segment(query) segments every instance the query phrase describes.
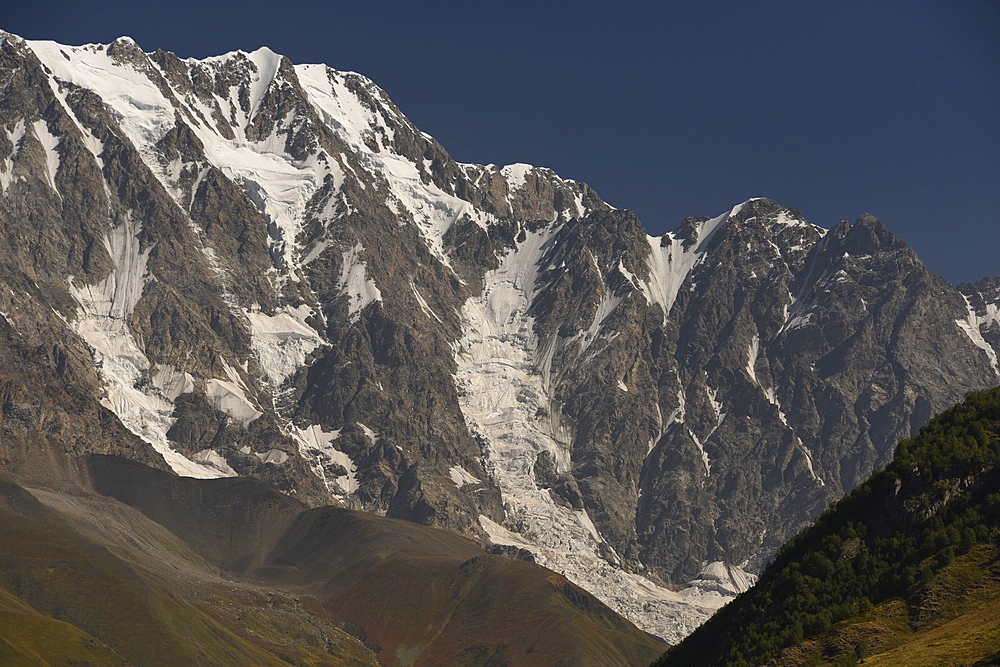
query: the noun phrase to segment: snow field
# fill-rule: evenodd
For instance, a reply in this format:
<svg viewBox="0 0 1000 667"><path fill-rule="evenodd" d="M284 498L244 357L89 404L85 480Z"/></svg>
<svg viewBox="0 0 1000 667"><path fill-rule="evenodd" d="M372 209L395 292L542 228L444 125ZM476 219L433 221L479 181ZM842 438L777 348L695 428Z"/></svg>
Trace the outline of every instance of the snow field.
<svg viewBox="0 0 1000 667"><path fill-rule="evenodd" d="M252 307L246 314L250 324L251 344L263 371L270 381L273 389L278 390L287 378L303 365L310 354L325 343L319 334L306 323L306 319L313 315L313 311L307 304L294 307L287 306L279 310L272 316L267 315Z"/></svg>

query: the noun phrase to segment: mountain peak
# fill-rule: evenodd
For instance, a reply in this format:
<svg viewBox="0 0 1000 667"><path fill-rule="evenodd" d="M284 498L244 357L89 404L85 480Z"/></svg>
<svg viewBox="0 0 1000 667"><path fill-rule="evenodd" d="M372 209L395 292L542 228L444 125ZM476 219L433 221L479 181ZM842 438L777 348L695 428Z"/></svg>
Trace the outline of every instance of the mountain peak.
<svg viewBox="0 0 1000 667"><path fill-rule="evenodd" d="M877 465L897 441L954 398L994 380L989 304L956 325L963 297L918 264L897 256L845 257L836 240L873 252L896 248L894 238L873 217L826 233L774 200L753 197L710 218L687 218L674 232L651 238L629 209L611 209L587 185L521 162L501 167L457 163L434 139L419 131L370 79L321 66L295 65L266 47L193 61L160 51L146 56L128 39L107 46L65 47L50 41L0 49L0 67L11 75L0 119L0 248L12 249L0 269L0 380L3 423L20 434L1 453L17 469L30 468L38 447L119 453L160 463L185 476L258 478L309 504L333 503L444 527L531 557L584 585L645 629L676 640L708 615L720 598L683 599L654 581L683 585L711 562L733 563L752 574L790 534Z"/></svg>
<svg viewBox="0 0 1000 667"><path fill-rule="evenodd" d="M908 247L906 243L894 235L878 218L866 212L858 217L855 223L849 227L840 243L844 251L850 254L863 255L874 254L879 252L904 249Z"/></svg>

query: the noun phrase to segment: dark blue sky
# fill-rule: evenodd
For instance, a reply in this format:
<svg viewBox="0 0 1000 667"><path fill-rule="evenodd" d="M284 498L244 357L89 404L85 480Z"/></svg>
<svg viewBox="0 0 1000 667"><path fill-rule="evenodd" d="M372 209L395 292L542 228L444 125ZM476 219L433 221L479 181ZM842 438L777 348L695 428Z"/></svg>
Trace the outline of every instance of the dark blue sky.
<svg viewBox="0 0 1000 667"><path fill-rule="evenodd" d="M371 76L421 129L437 137L457 160L484 163L527 162L552 168L565 177L587 181L613 206L632 208L655 234L672 229L687 215L714 215L751 196L767 196L800 210L811 221L827 227L870 211L915 248L931 269L956 282L1000 272L1000 1L772 2L609 3L287 2L32 2L4 2L0 27L23 36L71 43L106 42L127 33L146 50L160 48L198 57L266 45L298 62L320 62Z"/></svg>

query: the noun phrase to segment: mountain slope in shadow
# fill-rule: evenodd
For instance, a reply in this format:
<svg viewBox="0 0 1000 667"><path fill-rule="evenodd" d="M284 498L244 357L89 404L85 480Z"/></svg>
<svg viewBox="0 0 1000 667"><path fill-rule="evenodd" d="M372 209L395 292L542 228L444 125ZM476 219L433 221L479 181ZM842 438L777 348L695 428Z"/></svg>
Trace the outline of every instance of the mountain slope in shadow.
<svg viewBox="0 0 1000 667"><path fill-rule="evenodd" d="M0 508L0 613L9 606L35 624L71 624L65 642L87 642L96 659L59 645L58 650L97 664L337 664L367 665L642 664L656 656L665 647L563 577L536 565L486 553L472 540L407 522L334 507L309 508L253 479L241 478L206 480L182 478L115 456L90 456L76 461L78 486L40 489L5 480ZM32 645L22 650L49 657L59 651ZM1 651L11 644L12 631L3 630Z"/></svg>

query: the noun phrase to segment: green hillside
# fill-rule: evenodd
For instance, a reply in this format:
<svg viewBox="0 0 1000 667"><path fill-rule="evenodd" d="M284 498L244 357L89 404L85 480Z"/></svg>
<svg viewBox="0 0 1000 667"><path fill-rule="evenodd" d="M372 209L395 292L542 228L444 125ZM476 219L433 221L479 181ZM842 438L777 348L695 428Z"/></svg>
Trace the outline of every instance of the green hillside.
<svg viewBox="0 0 1000 667"><path fill-rule="evenodd" d="M997 544L1000 510L1000 388L969 395L964 402L938 415L915 437L900 443L890 464L828 510L810 527L784 546L755 587L727 606L679 645L669 650L654 665L776 665L865 664L950 665L995 664L1000 650L1000 548Z"/></svg>

